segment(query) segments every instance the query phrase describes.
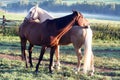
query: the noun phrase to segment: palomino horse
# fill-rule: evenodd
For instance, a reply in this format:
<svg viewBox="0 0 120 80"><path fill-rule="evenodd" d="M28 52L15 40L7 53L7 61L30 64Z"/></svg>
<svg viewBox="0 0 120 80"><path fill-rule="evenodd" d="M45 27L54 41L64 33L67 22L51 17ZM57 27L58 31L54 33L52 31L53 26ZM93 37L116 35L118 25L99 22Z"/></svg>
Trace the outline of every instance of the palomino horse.
<svg viewBox="0 0 120 80"><path fill-rule="evenodd" d="M94 60L93 62L94 56L92 52L92 31L90 27L87 29L83 29L77 26L73 26L70 30L71 31L68 31L65 35L64 34L60 40L59 45L68 45L66 44L72 43L75 49L78 60L77 67L77 71L81 70L80 69L80 61L82 58L81 47L84 43L85 47L84 45L85 50L84 48L84 54L85 56L84 61L83 72L86 73L87 73L88 70L92 70L91 76L92 74L93 76L94 68ZM53 19L53 16L52 16L46 11L42 9L37 6L33 7L32 7L29 12L27 16L26 17L27 20L30 21L34 20L39 19L41 23L45 21L47 19ZM31 57L32 51L32 49L33 45L30 45L28 51L29 49L29 56L30 66L33 66ZM57 65L60 66L59 55L59 46L58 46L56 50L56 55L55 53L57 61Z"/></svg>
<svg viewBox="0 0 120 80"><path fill-rule="evenodd" d="M42 23L30 22L24 21L19 28L19 34L21 42L21 48L22 54L22 58L25 59L26 63L26 67L28 67L28 63L26 54L25 52L27 39L29 41L31 45L35 45L42 46L41 52L38 63L36 66L36 72L38 72L38 68L41 61L43 57L46 47L50 47L51 51L50 49L50 59L49 70L50 74L53 70L52 71L53 57L54 53L56 49L59 44L59 41L63 35L69 31L72 27L73 25L77 25L83 28L89 27L87 26L89 25L87 20L82 16L82 14L76 11L75 10L72 14L59 18L54 19L50 20L47 20Z"/></svg>

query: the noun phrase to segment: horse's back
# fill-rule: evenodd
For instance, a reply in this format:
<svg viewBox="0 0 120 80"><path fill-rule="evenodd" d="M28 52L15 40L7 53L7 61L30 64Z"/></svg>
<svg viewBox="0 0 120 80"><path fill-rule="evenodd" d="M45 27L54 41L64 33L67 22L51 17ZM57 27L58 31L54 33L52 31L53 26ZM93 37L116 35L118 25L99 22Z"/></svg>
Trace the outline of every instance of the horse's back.
<svg viewBox="0 0 120 80"><path fill-rule="evenodd" d="M19 33L20 37L26 37L26 38L30 36L34 36L38 35L38 33L40 33L45 29L42 29L44 25L45 24L43 24L36 22L28 22L24 23L24 22L20 25L19 29ZM31 35L31 34L32 34L33 35Z"/></svg>
<svg viewBox="0 0 120 80"><path fill-rule="evenodd" d="M81 39L84 39L86 32L86 30L81 28L77 26L73 26L70 30L71 31L69 31L64 35L61 37L59 44L62 45L66 45L72 43L82 42L83 40Z"/></svg>
<svg viewBox="0 0 120 80"><path fill-rule="evenodd" d="M46 20L45 22L41 23L32 22L24 23L21 25L19 31L20 29L19 33L20 31L20 36L21 38L25 38L32 44L41 46L42 45L48 45L50 42L50 35L51 35L55 36L53 34L55 33L54 28L55 24L54 26L54 21L52 20Z"/></svg>

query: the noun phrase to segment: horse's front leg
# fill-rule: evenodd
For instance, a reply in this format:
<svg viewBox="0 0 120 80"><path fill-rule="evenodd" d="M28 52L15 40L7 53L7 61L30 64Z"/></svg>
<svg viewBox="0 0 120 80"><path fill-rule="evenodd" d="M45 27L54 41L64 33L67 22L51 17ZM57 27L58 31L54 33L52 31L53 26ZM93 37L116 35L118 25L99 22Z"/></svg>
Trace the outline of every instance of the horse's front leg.
<svg viewBox="0 0 120 80"><path fill-rule="evenodd" d="M42 45L41 52L39 58L38 65L37 63L35 72L38 73L38 69L41 61L42 61L44 53L45 53L47 47L43 46Z"/></svg>
<svg viewBox="0 0 120 80"><path fill-rule="evenodd" d="M20 38L21 40L21 48L22 56L22 60L25 60L26 66L27 69L28 67L28 62L26 52L25 53L26 48L26 44L27 40L24 38Z"/></svg>
<svg viewBox="0 0 120 80"><path fill-rule="evenodd" d="M59 51L60 53L59 48L61 47L57 46L56 49L55 53L56 59L56 66L58 70L60 67L60 58L59 60L60 56L60 55Z"/></svg>
<svg viewBox="0 0 120 80"><path fill-rule="evenodd" d="M30 67L33 67L32 60L32 52L33 46L34 45L30 44L28 49L29 55L29 59Z"/></svg>
<svg viewBox="0 0 120 80"><path fill-rule="evenodd" d="M53 65L52 67L53 63L53 58L55 51L57 48L57 46L53 46L55 47L51 47L50 54L50 58L49 71L51 73L53 73Z"/></svg>

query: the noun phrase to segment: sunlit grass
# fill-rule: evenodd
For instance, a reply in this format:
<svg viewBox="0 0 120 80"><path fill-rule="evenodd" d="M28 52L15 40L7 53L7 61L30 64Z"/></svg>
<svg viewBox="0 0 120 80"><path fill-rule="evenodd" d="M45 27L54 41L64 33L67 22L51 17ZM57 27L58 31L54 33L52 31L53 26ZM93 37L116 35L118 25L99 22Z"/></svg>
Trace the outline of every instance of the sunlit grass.
<svg viewBox="0 0 120 80"><path fill-rule="evenodd" d="M59 70L54 70L54 74L50 74L48 71L48 64L47 66L44 62L42 65L40 65L38 74L36 75L34 71L35 70L35 66L34 68L30 68L26 69L24 66L24 62L20 61L16 61L5 59L0 59L0 66L1 64L0 69L0 78L5 80L6 79L12 80L16 79L29 80L37 79L44 80L54 80L52 79L57 80L80 80L78 79L87 80L103 80L103 79L107 80L114 79L112 80L116 79L114 80L118 79L117 80L119 79L120 71L111 71L107 72L103 71L97 71L97 69L94 76L89 76L85 75L80 72L77 74L76 75L72 69L72 67L68 66L61 66L61 69Z"/></svg>
<svg viewBox="0 0 120 80"><path fill-rule="evenodd" d="M111 52L108 50L115 50L120 50L119 41L115 40L116 41L107 41L97 40L93 40L93 52L95 56L95 75L93 76L89 76L82 74L81 70L78 74L76 74L74 73L73 68L75 68L77 64L77 59L76 54L72 45L71 44L67 46L61 46L60 50L60 54L61 68L60 70L54 70L54 74L52 74L48 73L49 59L50 54L49 53L49 49L47 49L47 51L44 56L44 60L48 60L44 63L44 61L41 66L40 64L39 71L38 75L37 75L34 73L35 67L37 63L38 62L33 62L34 64L34 68L31 68L25 69L25 64L23 61L15 60L11 60L4 58L5 59L0 59L0 79L6 79L12 80L16 79L29 80L38 79L45 80L49 79L50 80L77 80L81 79L86 80L104 80L102 79L109 80L118 80L120 77L119 78L120 72L120 56L119 52ZM0 36L0 53L5 54L11 54L15 56L21 55L20 46L20 41L18 36ZM33 56L31 57L38 59L40 52L40 47L36 46L35 47L33 50ZM107 52L103 51L105 50L107 50L109 51ZM107 44L104 44L105 43ZM83 49L82 50L83 52ZM81 69L82 71L82 68Z"/></svg>
<svg viewBox="0 0 120 80"><path fill-rule="evenodd" d="M5 15L6 19L9 20L23 20L26 15L26 13L14 13L2 12L1 10L0 14L1 16L0 17L2 18L2 15Z"/></svg>
<svg viewBox="0 0 120 80"><path fill-rule="evenodd" d="M118 40L93 40L92 43L93 47L96 46L94 47L98 47L98 49L101 48L99 49L103 48L103 49L107 48L111 48L111 50L114 49L120 49L120 41ZM99 47L99 46L100 46L101 47Z"/></svg>
<svg viewBox="0 0 120 80"><path fill-rule="evenodd" d="M88 19L88 21L92 24L97 23L101 24L99 23L104 24L112 24L117 25L115 24L120 24L120 21L109 20L105 20L95 19Z"/></svg>
<svg viewBox="0 0 120 80"><path fill-rule="evenodd" d="M120 41L118 40L93 40L92 46L93 48L93 52L95 56L95 75L93 76L88 76L81 73L83 72L81 71L77 74L76 75L72 68L76 67L77 63L77 57L73 47L72 44L60 47L60 53L61 69L59 70L54 69L54 74L52 74L48 73L49 59L50 54L49 53L49 49L47 49L43 59L47 61L41 65L40 64L38 76L34 72L37 62L34 62L34 68L30 68L26 69L25 67L25 63L23 61L15 60L10 60L5 58L1 59L0 60L0 80L40 80L118 80L120 79L119 75L120 77ZM21 53L20 40L18 36L4 36L0 35L0 54L11 54L15 57L22 54ZM25 16L25 14L20 14L8 13L0 12L1 18L3 14L5 14L7 19L14 20L23 20ZM101 20L87 19L89 20L91 24L98 23L107 24L111 23L113 26L115 23L115 26L120 23L119 21ZM40 48L39 46L35 46L33 50L33 54L32 57L36 59L38 59L40 52ZM82 53L84 50L82 46L82 48ZM13 22L12 25L14 24ZM83 65L83 60L82 63ZM82 70L82 66L81 69Z"/></svg>

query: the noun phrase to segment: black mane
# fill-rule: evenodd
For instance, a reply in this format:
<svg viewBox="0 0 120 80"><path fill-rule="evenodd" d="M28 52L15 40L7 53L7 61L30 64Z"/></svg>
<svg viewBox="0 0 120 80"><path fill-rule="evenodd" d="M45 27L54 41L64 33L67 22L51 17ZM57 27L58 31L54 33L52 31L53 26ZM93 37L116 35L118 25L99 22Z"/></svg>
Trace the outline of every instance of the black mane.
<svg viewBox="0 0 120 80"><path fill-rule="evenodd" d="M77 12L73 12L72 14L62 17L51 20L49 21L55 23L56 27L58 30L63 28L67 26L77 15L78 13Z"/></svg>

